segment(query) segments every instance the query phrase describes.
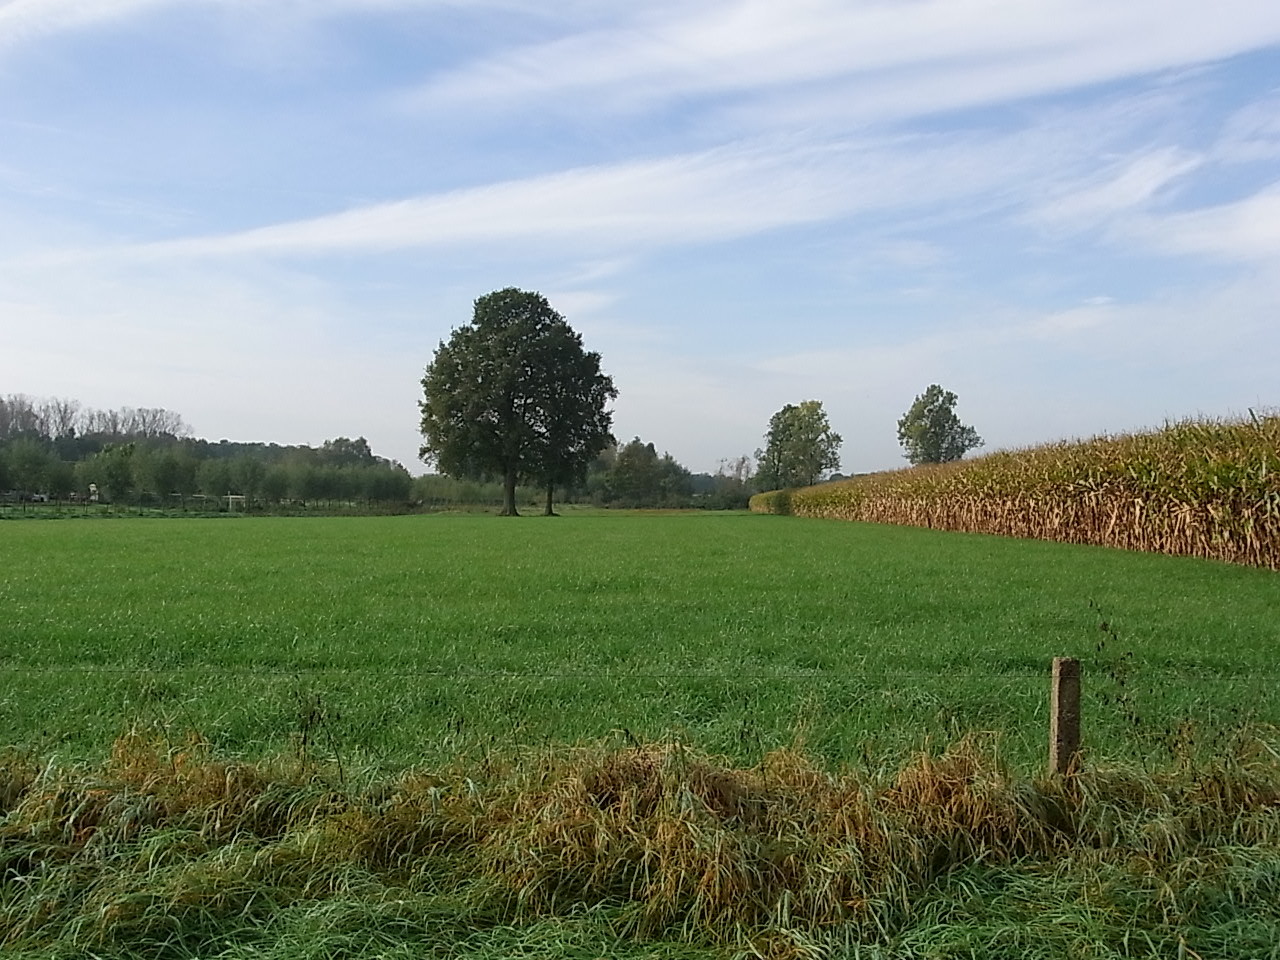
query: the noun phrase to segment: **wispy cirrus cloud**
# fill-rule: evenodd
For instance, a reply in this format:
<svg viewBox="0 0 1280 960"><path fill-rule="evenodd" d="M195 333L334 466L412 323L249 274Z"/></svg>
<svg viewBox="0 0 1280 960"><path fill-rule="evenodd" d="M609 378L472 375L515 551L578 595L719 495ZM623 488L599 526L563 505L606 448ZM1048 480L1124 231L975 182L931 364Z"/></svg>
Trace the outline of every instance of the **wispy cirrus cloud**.
<svg viewBox="0 0 1280 960"><path fill-rule="evenodd" d="M165 6L173 0L9 0L0 6L0 50L32 41L45 35L130 17L148 10Z"/></svg>
<svg viewBox="0 0 1280 960"><path fill-rule="evenodd" d="M593 102L640 108L693 98L757 95L784 88L795 94L798 120L807 108L827 118L838 97L847 112L872 114L928 110L1012 99L1225 58L1280 42L1280 7L1244 0L1226 0L1210 7L1193 0L1141 0L1120 4L1097 0L925 0L895 4L811 0L783 5L765 0L726 0L709 5L640 7L610 27L570 33L553 41L508 51L436 76L412 95L422 105L474 104L486 107L585 95Z"/></svg>
<svg viewBox="0 0 1280 960"><path fill-rule="evenodd" d="M417 248L529 245L614 261L658 248L729 240L783 228L894 213L907 215L933 204L944 204L952 216L969 215L974 207L1015 210L1065 178L1076 177L1089 151L1064 145L1062 131L1052 124L998 136L970 134L817 140L778 138L747 140L711 150L592 166L358 207L335 213L220 235L192 237L73 253L69 256L101 255L141 259L254 255L307 256Z"/></svg>
<svg viewBox="0 0 1280 960"><path fill-rule="evenodd" d="M1239 163L1270 162L1280 160L1280 95L1273 94L1263 100L1247 105L1227 119L1222 135L1214 150L1215 158L1225 163Z"/></svg>
<svg viewBox="0 0 1280 960"><path fill-rule="evenodd" d="M709 151L589 167L361 207L328 215L218 236L188 238L119 248L114 252L131 257L200 257L251 254L314 255L344 251L376 251L431 246L519 243L535 240L623 252L666 244L698 243L748 235L785 226L813 222L905 201L911 193L909 169L884 165L882 154L893 145L835 144L746 144ZM921 164L938 151L922 144L916 162Z"/></svg>
<svg viewBox="0 0 1280 960"><path fill-rule="evenodd" d="M553 20L568 16L574 10L590 9L580 0L557 4L554 8L529 0L3 0L0 4L0 51L32 42L45 36L136 18L155 11L190 9L196 7L225 11L231 16L241 16L247 13L303 22L344 14L365 14L390 11L439 8L489 9Z"/></svg>
<svg viewBox="0 0 1280 960"><path fill-rule="evenodd" d="M1203 165L1204 157L1176 147L1165 147L1142 153L1100 171L1083 183L1069 184L1063 192L1033 207L1026 215L1030 221L1054 226L1087 228L1107 223L1113 217L1145 206L1164 190Z"/></svg>
<svg viewBox="0 0 1280 960"><path fill-rule="evenodd" d="M1154 249L1167 253L1207 257L1223 260L1273 264L1280 258L1280 180L1251 195L1233 202L1192 210L1138 219L1127 226L1127 231Z"/></svg>

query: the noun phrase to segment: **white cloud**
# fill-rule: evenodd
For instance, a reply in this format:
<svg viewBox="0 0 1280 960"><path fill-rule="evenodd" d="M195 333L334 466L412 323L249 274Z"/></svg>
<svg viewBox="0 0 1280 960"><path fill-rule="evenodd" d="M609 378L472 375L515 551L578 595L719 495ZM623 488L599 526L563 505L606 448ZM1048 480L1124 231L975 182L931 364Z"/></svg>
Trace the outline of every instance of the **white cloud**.
<svg viewBox="0 0 1280 960"><path fill-rule="evenodd" d="M32 41L44 35L130 17L150 9L164 6L173 0L7 0L0 8L0 48L15 46Z"/></svg>
<svg viewBox="0 0 1280 960"><path fill-rule="evenodd" d="M490 255L557 251L615 268L631 256L660 246L698 244L753 235L775 229L893 211L905 214L940 204L950 217L972 215L976 204L988 209L1011 208L1041 194L1086 162L1092 146L1077 144L1053 123L997 137L967 134L811 141L799 139L756 139L707 151L595 166L355 208L338 213L228 234L107 248L67 256L105 256L133 260L261 255L306 256L415 248L483 246ZM903 240L882 252L902 266L922 266L938 257L938 249L925 241Z"/></svg>
<svg viewBox="0 0 1280 960"><path fill-rule="evenodd" d="M1170 146L1145 153L1099 173L1083 184L1074 184L1065 192L1033 207L1027 216L1031 221L1060 226L1088 227L1104 223L1116 215L1145 206L1166 187L1200 167L1203 162L1203 158Z"/></svg>
<svg viewBox="0 0 1280 960"><path fill-rule="evenodd" d="M1154 249L1167 253L1197 255L1229 260L1274 263L1280 255L1280 181L1265 189L1238 201L1202 209L1137 220L1126 227L1126 231Z"/></svg>
<svg viewBox="0 0 1280 960"><path fill-rule="evenodd" d="M1214 150L1214 158L1225 163L1242 163L1274 161L1280 159L1280 96L1273 95L1263 100L1247 105L1228 119L1224 126L1223 132Z"/></svg>
<svg viewBox="0 0 1280 960"><path fill-rule="evenodd" d="M116 253L131 259L272 254L311 255L342 251L382 251L401 248L504 243L525 244L532 240L578 244L589 250L629 250L666 242L697 242L738 236L784 225L817 221L857 206L883 204L885 197L841 196L841 187L849 183L838 154L803 148L773 152L757 146L594 167L368 206L334 214L227 235L185 239L116 249ZM865 156L859 168L865 178L868 166Z"/></svg>
<svg viewBox="0 0 1280 960"><path fill-rule="evenodd" d="M414 95L422 105L471 104L484 108L581 95L590 103L633 108L702 96L719 96L836 83L847 110L892 113L1011 99L1224 58L1280 41L1280 7L1249 0L1226 0L1211 6L1192 0L1040 0L922 0L897 4L819 0L782 4L767 0L734 0L707 5L650 8L640 5L631 19L609 28L570 34L553 42L512 51L434 78ZM819 93L820 115L829 118L832 98Z"/></svg>

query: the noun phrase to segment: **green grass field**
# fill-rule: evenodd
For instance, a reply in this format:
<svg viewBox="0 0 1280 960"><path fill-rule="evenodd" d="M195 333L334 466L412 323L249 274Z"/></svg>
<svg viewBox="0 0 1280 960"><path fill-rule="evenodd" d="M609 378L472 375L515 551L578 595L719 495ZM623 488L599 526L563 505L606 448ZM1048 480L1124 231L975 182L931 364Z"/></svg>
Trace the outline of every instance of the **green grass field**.
<svg viewBox="0 0 1280 960"><path fill-rule="evenodd" d="M1136 758L1158 754L1163 729L1189 717L1209 731L1237 722L1242 711L1261 722L1280 723L1276 652L1280 647L1280 578L1274 573L1186 559L891 527L744 515L587 515L514 521L477 516L383 518L65 521L1 524L0 742L66 757L99 757L114 737L136 723L198 729L223 752L253 756L279 752L309 729L315 749L336 752L352 767L387 769L519 745L608 737L678 737L746 762L797 738L834 763L897 761L928 738L939 744L972 729L999 731L1009 757L1035 768L1044 749L1048 663L1057 654L1086 661L1086 742L1095 755Z"/></svg>
<svg viewBox="0 0 1280 960"><path fill-rule="evenodd" d="M19 958L287 960L426 956L460 958L995 957L1280 957L1280 782L1275 761L1280 575L1188 559L904 528L750 515L590 515L506 520L482 516L67 520L0 522L0 869L0 952ZM1032 781L1044 766L1049 661L1057 654L1084 660L1087 769L1076 781ZM970 731L991 732L949 758L937 754Z"/></svg>

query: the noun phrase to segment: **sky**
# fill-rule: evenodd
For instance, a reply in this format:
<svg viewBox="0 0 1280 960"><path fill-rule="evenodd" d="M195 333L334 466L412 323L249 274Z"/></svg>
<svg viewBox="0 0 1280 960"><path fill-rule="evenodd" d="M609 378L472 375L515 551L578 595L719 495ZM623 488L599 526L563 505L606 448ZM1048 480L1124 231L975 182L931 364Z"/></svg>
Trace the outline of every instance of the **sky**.
<svg viewBox="0 0 1280 960"><path fill-rule="evenodd" d="M93 408L163 407L180 413L198 437L295 444L363 434L376 452L421 473L417 409L423 372L438 344L470 319L475 298L505 286L540 291L600 355L617 388L615 435L653 442L696 472L760 448L770 415L787 403L820 399L842 440L844 473L904 466L895 422L932 382L958 394L957 413L996 449L1147 427L1191 415L1231 416L1280 406L1280 3L1264 0L701 0L646 0L0 0L0 394L74 398Z"/></svg>

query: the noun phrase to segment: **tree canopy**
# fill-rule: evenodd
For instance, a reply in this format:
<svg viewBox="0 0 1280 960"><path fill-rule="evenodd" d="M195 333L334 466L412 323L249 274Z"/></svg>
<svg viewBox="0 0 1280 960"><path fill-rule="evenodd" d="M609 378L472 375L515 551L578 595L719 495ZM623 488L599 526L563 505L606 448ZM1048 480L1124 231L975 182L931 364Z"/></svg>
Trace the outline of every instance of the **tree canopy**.
<svg viewBox="0 0 1280 960"><path fill-rule="evenodd" d="M948 462L962 458L969 450L982 446L984 442L973 427L962 424L954 411L958 396L934 383L922 394L917 396L912 406L898 422L898 437L904 449L904 455L913 465Z"/></svg>
<svg viewBox="0 0 1280 960"><path fill-rule="evenodd" d="M821 401L809 400L796 405L788 404L772 416L766 436L766 447L757 453L758 464L757 484L760 489L775 489L811 485L818 482L824 474L839 467L842 438L832 430Z"/></svg>
<svg viewBox="0 0 1280 960"><path fill-rule="evenodd" d="M554 487L580 481L595 456L611 442L611 413L605 405L618 394L610 378L601 372L599 353L584 351L581 338L540 294L507 287L476 299L472 322L454 330L449 339L441 342L421 381L424 393L420 406L423 441L419 456L452 477L472 479L501 478L504 484L504 515L516 515L515 490L518 480L538 482L548 490L548 514Z"/></svg>

